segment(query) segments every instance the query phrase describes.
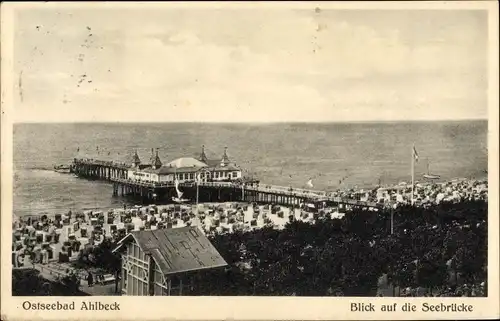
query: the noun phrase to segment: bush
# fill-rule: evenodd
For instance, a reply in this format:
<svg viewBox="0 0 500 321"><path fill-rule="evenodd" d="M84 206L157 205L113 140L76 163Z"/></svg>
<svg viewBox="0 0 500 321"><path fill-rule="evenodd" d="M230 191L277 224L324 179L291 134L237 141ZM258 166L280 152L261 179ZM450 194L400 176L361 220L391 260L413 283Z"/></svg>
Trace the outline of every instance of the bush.
<svg viewBox="0 0 500 321"><path fill-rule="evenodd" d="M281 232L268 227L252 231L210 236L211 241L230 266L228 271L204 271L197 273L197 295L291 295L320 296L329 295L372 296L376 294L379 278L386 274L391 282L402 287L425 287L431 289L448 287L447 274L449 261L453 262L454 269L463 276L463 281L477 284L486 279L487 253L487 203L482 201L471 201L462 203L437 205L427 208L401 207L394 212L394 234L390 235L390 211L369 212L356 209L348 213L341 219L326 219L313 224L297 221L289 222Z"/></svg>

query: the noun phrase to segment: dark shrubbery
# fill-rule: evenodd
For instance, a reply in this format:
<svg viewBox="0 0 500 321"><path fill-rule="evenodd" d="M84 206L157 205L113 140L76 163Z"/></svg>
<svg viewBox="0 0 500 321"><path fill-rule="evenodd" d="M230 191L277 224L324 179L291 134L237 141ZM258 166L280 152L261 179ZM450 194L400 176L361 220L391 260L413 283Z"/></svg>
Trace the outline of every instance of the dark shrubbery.
<svg viewBox="0 0 500 321"><path fill-rule="evenodd" d="M79 291L77 284L80 282L74 278L68 277L58 282L53 282L46 280L39 275L39 271L35 269L12 269L12 295L15 296L80 296L85 295L83 292Z"/></svg>
<svg viewBox="0 0 500 321"><path fill-rule="evenodd" d="M356 296L375 296L379 277L386 274L391 283L404 287L448 288L449 284L449 274L452 270L455 276L460 275L462 283L477 284L486 280L487 252L487 202L475 201L455 204L443 204L425 208L401 207L394 211L394 234L390 235L390 211L374 212L355 210L348 213L341 219L328 219L312 224L294 221L280 231L270 228L212 236L211 241L230 266L224 271L203 271L198 274L196 295L290 295L313 296L335 295Z"/></svg>
<svg viewBox="0 0 500 321"><path fill-rule="evenodd" d="M81 251L79 254L77 264L76 262L76 267L83 268L98 268L114 274L120 270L121 264L120 257L112 252L116 245L115 243L108 239L106 239L101 243L94 247L90 247Z"/></svg>

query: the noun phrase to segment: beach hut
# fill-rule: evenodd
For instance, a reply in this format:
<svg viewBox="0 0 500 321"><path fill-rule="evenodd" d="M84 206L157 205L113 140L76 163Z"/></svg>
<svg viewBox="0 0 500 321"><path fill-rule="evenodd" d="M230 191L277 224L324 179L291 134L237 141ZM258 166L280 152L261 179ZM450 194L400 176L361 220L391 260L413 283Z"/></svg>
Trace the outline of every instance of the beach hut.
<svg viewBox="0 0 500 321"><path fill-rule="evenodd" d="M129 233L133 230L134 230L135 227L134 224L130 223L127 223L125 226L126 232Z"/></svg>
<svg viewBox="0 0 500 321"><path fill-rule="evenodd" d="M116 224L118 232L120 230L125 230L125 224L123 223L119 223L117 224Z"/></svg>
<svg viewBox="0 0 500 321"><path fill-rule="evenodd" d="M20 268L18 267L23 267L26 261L28 261L28 258L26 258L24 249L21 250L12 252L12 261L13 267Z"/></svg>
<svg viewBox="0 0 500 321"><path fill-rule="evenodd" d="M43 238L43 232L41 231L36 231L35 237L36 239L36 243L40 244L44 241Z"/></svg>
<svg viewBox="0 0 500 321"><path fill-rule="evenodd" d="M44 224L42 222L38 221L35 225L35 229L39 231L41 231L43 228Z"/></svg>
<svg viewBox="0 0 500 321"><path fill-rule="evenodd" d="M90 220L90 225L93 226L97 226L98 224L98 219L96 217L92 217Z"/></svg>
<svg viewBox="0 0 500 321"><path fill-rule="evenodd" d="M73 233L72 226L65 226L63 229L65 234L68 235L72 234Z"/></svg>
<svg viewBox="0 0 500 321"><path fill-rule="evenodd" d="M13 235L13 239L14 241L18 241L20 240L22 235L21 231L18 230L14 232Z"/></svg>
<svg viewBox="0 0 500 321"><path fill-rule="evenodd" d="M58 262L60 263L64 263L69 262L69 256L68 252L62 251L60 252L59 253L58 258Z"/></svg>
<svg viewBox="0 0 500 321"><path fill-rule="evenodd" d="M90 241L89 238L85 237L81 237L76 240L80 243L80 247L84 249L85 248L86 248Z"/></svg>
<svg viewBox="0 0 500 321"><path fill-rule="evenodd" d="M42 249L40 252L40 263L43 264L48 264L49 258L48 251L46 249Z"/></svg>
<svg viewBox="0 0 500 321"><path fill-rule="evenodd" d="M16 251L22 249L23 247L23 242L20 240L16 241L14 244L14 248Z"/></svg>
<svg viewBox="0 0 500 321"><path fill-rule="evenodd" d="M68 215L63 214L62 217L62 223L63 225L67 225L70 224L70 219Z"/></svg>

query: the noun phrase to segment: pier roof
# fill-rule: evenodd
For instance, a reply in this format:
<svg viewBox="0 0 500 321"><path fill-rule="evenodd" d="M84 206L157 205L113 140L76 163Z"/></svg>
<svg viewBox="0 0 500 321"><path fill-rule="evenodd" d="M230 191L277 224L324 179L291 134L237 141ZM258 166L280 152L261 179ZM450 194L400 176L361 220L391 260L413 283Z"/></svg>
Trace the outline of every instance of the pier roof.
<svg viewBox="0 0 500 321"><path fill-rule="evenodd" d="M175 169L164 166L158 168L154 168L150 166L141 170L141 172L147 173L151 173L155 174L164 175L172 173L174 173L174 170Z"/></svg>
<svg viewBox="0 0 500 321"><path fill-rule="evenodd" d="M207 159L207 161L205 163L210 167L214 167L219 166L221 161L219 160L221 159Z"/></svg>
<svg viewBox="0 0 500 321"><path fill-rule="evenodd" d="M133 156L132 159L132 164L133 164L137 165L141 163L141 161L137 153L137 151L135 151Z"/></svg>
<svg viewBox="0 0 500 321"><path fill-rule="evenodd" d="M207 162L206 163L211 170L230 171L237 170L241 170L240 168L233 163L228 163L224 166L221 166L221 161L218 159L210 159L212 160L207 160Z"/></svg>
<svg viewBox="0 0 500 321"><path fill-rule="evenodd" d="M202 145L202 150L201 154L199 158L200 161L206 163L206 162L208 159L205 153L204 145Z"/></svg>
<svg viewBox="0 0 500 321"><path fill-rule="evenodd" d="M228 164L224 166L222 166L219 164L218 164L215 166L210 168L211 170L220 171L237 171L241 170L239 167L233 164Z"/></svg>
<svg viewBox="0 0 500 321"><path fill-rule="evenodd" d="M172 274L211 268L227 266L226 262L208 239L197 227L190 226L179 228L165 229L142 231L134 231L118 242L118 245L114 252L118 251L123 245L134 239L144 252L152 256L164 274Z"/></svg>
<svg viewBox="0 0 500 321"><path fill-rule="evenodd" d="M230 162L229 158L227 154L227 147L225 147L224 150L223 157L222 155L221 163L228 164Z"/></svg>
<svg viewBox="0 0 500 321"><path fill-rule="evenodd" d="M156 154L154 160L152 165L153 165L154 168L160 168L162 165L162 163L160 159L158 154L158 150L157 149Z"/></svg>
<svg viewBox="0 0 500 321"><path fill-rule="evenodd" d="M142 171L142 172L151 173L162 175L172 174L181 173L192 173L200 171L200 167L184 167L178 168L167 166L163 166L161 167L156 169L152 168L147 168L143 170Z"/></svg>
<svg viewBox="0 0 500 321"><path fill-rule="evenodd" d="M198 168L207 167L207 164L204 163L192 157L183 157L174 160L165 165L168 167L177 168L179 169L182 168Z"/></svg>

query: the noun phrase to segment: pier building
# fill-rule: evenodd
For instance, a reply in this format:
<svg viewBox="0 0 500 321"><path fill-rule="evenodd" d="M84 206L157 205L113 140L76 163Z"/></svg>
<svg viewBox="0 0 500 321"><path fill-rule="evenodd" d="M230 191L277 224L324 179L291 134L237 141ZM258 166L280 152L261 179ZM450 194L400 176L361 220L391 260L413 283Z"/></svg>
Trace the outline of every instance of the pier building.
<svg viewBox="0 0 500 321"><path fill-rule="evenodd" d="M208 239L197 227L182 227L182 228L141 231L134 231L118 242L118 246L113 252L121 254L122 263L121 278L122 295L148 296L162 296L185 295L196 286L195 274L198 270L220 268L228 265Z"/></svg>
<svg viewBox="0 0 500 321"><path fill-rule="evenodd" d="M176 179L181 183L188 183L197 180L202 182L215 181L233 181L242 178L242 169L230 160L227 154L227 146L225 149L221 159L217 159L209 160L206 155L202 145L202 151L198 160L192 157L182 157L174 160L164 165L158 155L158 150L151 160L151 164L142 164L136 151L132 158L132 167L128 170L127 177L129 180L150 183L173 183Z"/></svg>
<svg viewBox="0 0 500 321"><path fill-rule="evenodd" d="M204 146L202 146L202 150L199 159L199 161L207 165L201 173L201 177L200 177L202 181L230 181L240 179L242 178L242 169L233 162L231 162L227 154L227 147L225 147L224 152L221 159L208 159L205 153Z"/></svg>

